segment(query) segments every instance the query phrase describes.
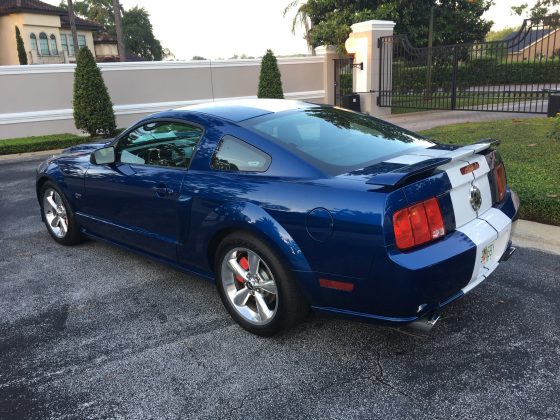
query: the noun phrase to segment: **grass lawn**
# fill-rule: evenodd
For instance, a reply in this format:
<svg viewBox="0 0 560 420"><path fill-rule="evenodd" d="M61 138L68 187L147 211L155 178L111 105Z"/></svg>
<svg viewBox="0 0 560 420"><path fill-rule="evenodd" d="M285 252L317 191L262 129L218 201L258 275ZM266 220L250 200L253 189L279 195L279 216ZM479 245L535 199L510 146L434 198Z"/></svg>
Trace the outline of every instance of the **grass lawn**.
<svg viewBox="0 0 560 420"><path fill-rule="evenodd" d="M523 108L525 106L529 109L531 101L541 100L542 101L548 100L548 93L542 92L501 92L467 91L458 91L456 99L456 109L466 109L476 107L481 107L481 109L493 109L494 104L496 109L500 104L506 104ZM444 93L434 92L430 100L426 99L423 93L416 93L404 95L393 95L391 101L392 106L391 110L392 114L401 114L436 109L451 110L451 92ZM533 105L534 110L537 105Z"/></svg>
<svg viewBox="0 0 560 420"><path fill-rule="evenodd" d="M489 122L460 124L438 127L421 132L421 134L445 143L456 144L467 144L483 138L494 138L502 141L498 148L505 162L508 181L509 186L518 193L521 199L520 215L523 219L560 226L560 140L555 140L547 137L548 132L553 128L553 118L540 118L531 119L518 119Z"/></svg>

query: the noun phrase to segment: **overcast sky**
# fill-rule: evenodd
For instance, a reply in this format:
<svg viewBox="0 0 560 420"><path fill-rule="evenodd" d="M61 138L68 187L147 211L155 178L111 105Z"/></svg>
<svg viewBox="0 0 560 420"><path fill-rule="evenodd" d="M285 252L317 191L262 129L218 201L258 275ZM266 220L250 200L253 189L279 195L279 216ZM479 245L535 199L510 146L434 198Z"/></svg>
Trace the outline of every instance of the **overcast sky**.
<svg viewBox="0 0 560 420"><path fill-rule="evenodd" d="M292 13L284 19L282 13L289 0L120 0L126 10L137 5L146 9L150 13L155 35L161 41L163 46L169 48L175 55L177 59L189 59L196 54L208 58L228 58L236 54L240 55L244 53L250 56L262 56L269 47L278 55L285 55L307 52L306 44L302 37L302 30L298 31L294 37L291 32ZM484 17L495 22L494 29L520 25L522 18L511 15L511 5L526 2L533 5L536 0L495 0L495 4ZM44 0L57 6L60 0Z"/></svg>

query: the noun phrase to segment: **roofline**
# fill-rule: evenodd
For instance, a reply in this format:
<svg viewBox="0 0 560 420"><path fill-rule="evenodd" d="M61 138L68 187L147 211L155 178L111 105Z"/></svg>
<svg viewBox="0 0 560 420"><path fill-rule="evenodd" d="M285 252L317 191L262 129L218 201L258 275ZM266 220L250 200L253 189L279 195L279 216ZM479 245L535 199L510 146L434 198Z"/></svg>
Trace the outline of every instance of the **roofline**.
<svg viewBox="0 0 560 420"><path fill-rule="evenodd" d="M517 54L521 53L527 49L530 48L537 43L542 41L546 38L560 30L560 28L553 29L551 28L548 32L537 39L530 44L516 51L508 52L508 54Z"/></svg>
<svg viewBox="0 0 560 420"><path fill-rule="evenodd" d="M52 15L61 16L61 13L53 10L40 10L29 8L23 7L23 6L4 12L0 11L0 16L15 14L20 13L27 13L45 15Z"/></svg>

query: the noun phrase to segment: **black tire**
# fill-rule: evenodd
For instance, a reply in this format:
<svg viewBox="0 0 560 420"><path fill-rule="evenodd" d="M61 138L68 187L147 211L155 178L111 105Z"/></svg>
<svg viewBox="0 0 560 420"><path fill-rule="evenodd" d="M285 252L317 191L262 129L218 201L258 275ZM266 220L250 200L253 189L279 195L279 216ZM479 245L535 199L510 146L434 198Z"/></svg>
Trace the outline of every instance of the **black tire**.
<svg viewBox="0 0 560 420"><path fill-rule="evenodd" d="M262 336L271 336L283 330L288 329L304 320L309 313L310 307L308 303L283 260L269 245L254 235L240 231L232 234L223 239L217 250L214 267L216 275L216 283L221 300L231 316L238 324L251 333ZM244 318L234 306L226 290L226 282L222 276L222 265L226 257L234 250L239 248L248 249L257 254L265 264L266 269L270 270L277 289L277 299L275 312L271 319L262 325L258 325ZM257 282L254 287L259 287Z"/></svg>
<svg viewBox="0 0 560 420"><path fill-rule="evenodd" d="M50 181L46 181L42 186L40 192L40 208L41 206L42 217L48 232L55 241L63 245L69 246L77 244L83 241L84 239L76 222L75 216L69 203L65 196L57 185ZM55 232L56 227L53 227L49 224L48 219L49 212L52 212L52 208L45 208L45 196L50 195L52 191L56 192L60 198L64 207L66 218L66 224L67 228L64 234L61 237L61 232Z"/></svg>

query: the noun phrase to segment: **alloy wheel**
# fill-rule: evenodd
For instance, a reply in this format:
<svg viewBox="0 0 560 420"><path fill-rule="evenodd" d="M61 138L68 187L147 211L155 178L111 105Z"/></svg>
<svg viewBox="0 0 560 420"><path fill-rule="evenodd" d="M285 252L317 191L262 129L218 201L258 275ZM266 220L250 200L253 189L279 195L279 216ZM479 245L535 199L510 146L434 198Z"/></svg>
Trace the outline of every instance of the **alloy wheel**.
<svg viewBox="0 0 560 420"><path fill-rule="evenodd" d="M62 198L58 192L52 188L48 188L43 195L43 210L45 219L50 230L58 238L64 238L68 231L68 218L67 211Z"/></svg>
<svg viewBox="0 0 560 420"><path fill-rule="evenodd" d="M269 323L277 312L278 304L278 293L277 286L270 268L257 253L247 248L236 247L225 254L221 266L221 278L223 287L230 302L240 316L254 325L261 325Z"/></svg>

